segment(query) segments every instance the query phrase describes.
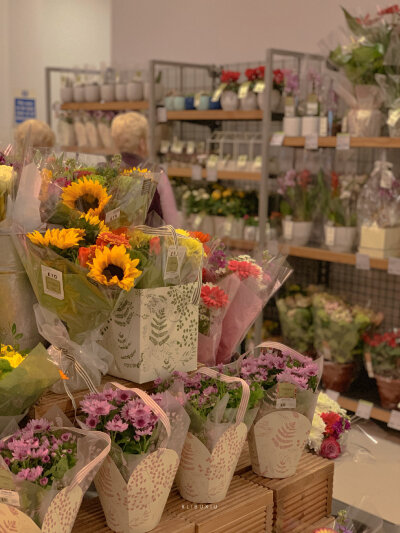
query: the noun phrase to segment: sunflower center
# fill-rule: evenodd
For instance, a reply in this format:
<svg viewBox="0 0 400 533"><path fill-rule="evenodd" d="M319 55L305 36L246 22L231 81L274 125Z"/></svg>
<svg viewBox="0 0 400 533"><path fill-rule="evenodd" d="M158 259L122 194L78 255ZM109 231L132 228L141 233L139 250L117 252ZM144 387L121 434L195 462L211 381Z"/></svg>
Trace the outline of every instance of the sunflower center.
<svg viewBox="0 0 400 533"><path fill-rule="evenodd" d="M103 273L108 281L112 279L115 275L120 280L122 280L124 276L124 272L122 268L113 264L109 264L103 271Z"/></svg>
<svg viewBox="0 0 400 533"><path fill-rule="evenodd" d="M82 212L87 212L91 209L97 209L99 205L99 199L91 194L85 194L81 196L76 200L76 208L80 210Z"/></svg>

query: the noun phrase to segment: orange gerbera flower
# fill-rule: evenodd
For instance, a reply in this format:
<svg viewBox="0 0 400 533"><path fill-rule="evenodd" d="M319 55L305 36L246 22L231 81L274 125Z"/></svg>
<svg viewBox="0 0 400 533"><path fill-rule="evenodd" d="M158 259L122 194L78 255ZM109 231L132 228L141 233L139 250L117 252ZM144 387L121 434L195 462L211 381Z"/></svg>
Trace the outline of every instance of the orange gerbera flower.
<svg viewBox="0 0 400 533"><path fill-rule="evenodd" d="M118 246L123 245L127 248L132 248L127 237L125 234L117 234L113 232L104 232L99 234L96 241L96 245L100 247L108 246L109 245L114 246Z"/></svg>
<svg viewBox="0 0 400 533"><path fill-rule="evenodd" d="M202 244L206 243L210 241L211 237L209 234L201 232L202 231L190 231L189 233L191 237L198 239Z"/></svg>

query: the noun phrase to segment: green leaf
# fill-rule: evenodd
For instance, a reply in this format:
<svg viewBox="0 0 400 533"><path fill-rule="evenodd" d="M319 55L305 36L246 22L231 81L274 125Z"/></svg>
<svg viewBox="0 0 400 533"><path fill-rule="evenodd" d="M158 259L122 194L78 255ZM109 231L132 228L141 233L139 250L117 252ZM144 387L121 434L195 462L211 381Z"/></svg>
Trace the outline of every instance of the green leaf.
<svg viewBox="0 0 400 533"><path fill-rule="evenodd" d="M11 330L13 335L17 334L16 333L16 324L14 323L13 322Z"/></svg>
<svg viewBox="0 0 400 533"><path fill-rule="evenodd" d="M365 30L363 26L358 22L357 22L356 18L351 15L350 14L343 6L342 10L344 14L348 27L355 35L360 36L364 36L365 34Z"/></svg>

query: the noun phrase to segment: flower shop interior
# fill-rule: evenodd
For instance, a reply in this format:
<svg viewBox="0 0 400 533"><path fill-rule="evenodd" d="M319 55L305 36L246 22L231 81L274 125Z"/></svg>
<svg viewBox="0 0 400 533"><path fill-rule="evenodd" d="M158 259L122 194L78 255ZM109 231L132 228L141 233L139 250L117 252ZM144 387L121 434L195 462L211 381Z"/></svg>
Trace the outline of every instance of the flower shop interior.
<svg viewBox="0 0 400 533"><path fill-rule="evenodd" d="M116 533L400 533L400 49L400 4L367 0L200 1L168 0L0 0L0 307L0 532Z"/></svg>

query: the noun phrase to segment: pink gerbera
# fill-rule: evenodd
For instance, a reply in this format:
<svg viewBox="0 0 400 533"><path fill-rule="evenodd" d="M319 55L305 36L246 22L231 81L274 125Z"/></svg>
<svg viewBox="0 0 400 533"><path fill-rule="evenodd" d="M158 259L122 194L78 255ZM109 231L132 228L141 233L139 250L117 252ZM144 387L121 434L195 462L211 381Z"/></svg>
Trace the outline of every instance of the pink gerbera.
<svg viewBox="0 0 400 533"><path fill-rule="evenodd" d="M241 281L250 277L259 278L260 276L260 267L253 263L246 261L242 261L230 260L227 265L229 270L236 273L239 277Z"/></svg>
<svg viewBox="0 0 400 533"><path fill-rule="evenodd" d="M228 295L222 289L217 286L207 284L202 286L201 293L201 297L204 304L208 307L218 308L225 307L228 302Z"/></svg>

